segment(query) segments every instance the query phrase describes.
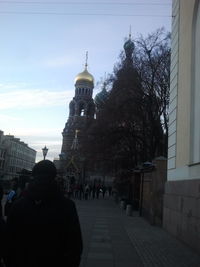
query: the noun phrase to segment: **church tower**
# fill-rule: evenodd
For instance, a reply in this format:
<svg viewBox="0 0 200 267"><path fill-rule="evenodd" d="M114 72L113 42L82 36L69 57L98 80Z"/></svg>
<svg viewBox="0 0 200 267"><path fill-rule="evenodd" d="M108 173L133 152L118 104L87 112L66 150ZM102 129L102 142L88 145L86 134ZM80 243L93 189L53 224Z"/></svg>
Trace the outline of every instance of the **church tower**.
<svg viewBox="0 0 200 267"><path fill-rule="evenodd" d="M63 141L62 146L60 157L61 164L61 168L64 174L69 171L67 169L70 162L75 166L76 164L76 169L81 172L79 149L81 146L81 141L84 136L85 129L92 123L94 122L95 109L95 105L92 97L93 93L94 84L94 80L93 76L89 73L87 69L88 65L87 62L88 58L88 54L86 52L86 60L85 67L84 71L78 74L75 78L75 95L69 105L69 116L62 133L63 137Z"/></svg>

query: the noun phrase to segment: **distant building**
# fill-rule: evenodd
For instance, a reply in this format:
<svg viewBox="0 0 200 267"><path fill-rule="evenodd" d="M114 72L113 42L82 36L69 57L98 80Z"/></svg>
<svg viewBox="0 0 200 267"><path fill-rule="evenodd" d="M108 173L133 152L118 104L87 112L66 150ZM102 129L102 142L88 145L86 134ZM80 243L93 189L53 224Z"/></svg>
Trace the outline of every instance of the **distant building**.
<svg viewBox="0 0 200 267"><path fill-rule="evenodd" d="M4 174L5 165L6 149L4 145L3 144L3 140L4 134L3 136L3 131L0 131L0 179L3 178Z"/></svg>
<svg viewBox="0 0 200 267"><path fill-rule="evenodd" d="M36 155L36 151L23 142L18 138L16 138L12 135L4 135L2 131L0 131L0 179L3 180L9 180L17 176L18 176L18 174L21 170L25 169L30 171L34 165L35 163Z"/></svg>
<svg viewBox="0 0 200 267"><path fill-rule="evenodd" d="M200 252L200 0L173 0L172 41L171 68L170 104L169 115L168 164L168 180L165 187L164 206L164 216L163 220L165 229Z"/></svg>

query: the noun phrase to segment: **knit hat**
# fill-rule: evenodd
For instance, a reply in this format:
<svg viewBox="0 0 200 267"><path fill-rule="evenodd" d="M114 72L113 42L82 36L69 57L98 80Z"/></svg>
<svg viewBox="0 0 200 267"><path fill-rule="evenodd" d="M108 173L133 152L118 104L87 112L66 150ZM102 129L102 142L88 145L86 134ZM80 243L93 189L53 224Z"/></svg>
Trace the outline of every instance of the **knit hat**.
<svg viewBox="0 0 200 267"><path fill-rule="evenodd" d="M56 177L57 171L56 167L55 167L54 163L48 160L43 160L37 163L36 163L32 170L32 173L33 177L37 179L37 178L47 180L52 180Z"/></svg>

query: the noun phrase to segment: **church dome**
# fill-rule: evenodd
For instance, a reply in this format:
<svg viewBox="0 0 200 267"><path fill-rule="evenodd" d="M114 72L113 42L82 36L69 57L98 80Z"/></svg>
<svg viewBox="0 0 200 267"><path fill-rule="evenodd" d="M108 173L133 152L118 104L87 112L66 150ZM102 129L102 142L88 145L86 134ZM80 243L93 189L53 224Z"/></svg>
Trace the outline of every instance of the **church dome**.
<svg viewBox="0 0 200 267"><path fill-rule="evenodd" d="M125 50L129 49L133 50L134 48L134 44L132 40L130 39L128 39L124 44L124 48Z"/></svg>
<svg viewBox="0 0 200 267"><path fill-rule="evenodd" d="M75 84L84 82L88 82L94 84L94 78L88 71L86 66L85 69L85 70L77 75L75 78Z"/></svg>
<svg viewBox="0 0 200 267"><path fill-rule="evenodd" d="M96 103L97 108L100 107L105 104L105 103L108 98L109 94L106 90L104 86L102 90L102 91L97 94L94 99L95 105Z"/></svg>
<svg viewBox="0 0 200 267"><path fill-rule="evenodd" d="M126 56L126 58L131 58L133 53L134 49L135 46L133 41L132 41L130 37L129 38L126 42L125 41L124 48Z"/></svg>

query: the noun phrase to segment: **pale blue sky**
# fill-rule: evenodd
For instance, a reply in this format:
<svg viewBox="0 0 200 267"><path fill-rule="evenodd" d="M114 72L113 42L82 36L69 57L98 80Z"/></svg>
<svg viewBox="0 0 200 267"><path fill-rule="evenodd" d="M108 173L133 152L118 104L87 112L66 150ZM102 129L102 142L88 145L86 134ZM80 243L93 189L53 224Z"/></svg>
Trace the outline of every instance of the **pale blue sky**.
<svg viewBox="0 0 200 267"><path fill-rule="evenodd" d="M95 82L99 82L104 73L111 73L121 51L125 40L129 33L129 26L132 25L132 37L136 39L140 33L145 36L160 27L164 26L166 30L171 31L171 0L123 0L86 1L82 0L76 1L69 1L65 0L59 1L54 0L28 1L0 1L0 34L1 38L0 47L0 128L5 133L14 135L38 151L37 156L37 162L42 156L41 149L46 145L49 149L47 158L52 159L58 156L61 149L62 137L61 133L68 118L68 105L74 94L74 77L83 70L85 59L85 51L89 52L88 69L95 78ZM101 89L95 88L93 97Z"/></svg>

